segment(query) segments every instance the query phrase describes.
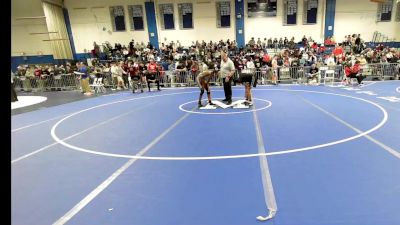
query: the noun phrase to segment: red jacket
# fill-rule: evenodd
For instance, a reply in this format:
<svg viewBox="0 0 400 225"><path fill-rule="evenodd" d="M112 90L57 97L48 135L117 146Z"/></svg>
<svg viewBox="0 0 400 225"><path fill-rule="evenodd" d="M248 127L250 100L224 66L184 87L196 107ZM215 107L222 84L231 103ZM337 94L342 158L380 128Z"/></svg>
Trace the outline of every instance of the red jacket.
<svg viewBox="0 0 400 225"><path fill-rule="evenodd" d="M271 59L269 55L267 54L266 53L263 57L263 62L269 62Z"/></svg>
<svg viewBox="0 0 400 225"><path fill-rule="evenodd" d="M147 66L147 70L150 72L154 72L153 73L157 72L157 64L155 63L151 63Z"/></svg>
<svg viewBox="0 0 400 225"><path fill-rule="evenodd" d="M353 64L352 71L354 73L359 73L360 69L361 69L359 64L355 64L354 66Z"/></svg>
<svg viewBox="0 0 400 225"><path fill-rule="evenodd" d="M343 49L344 48L338 47L333 50L333 54L336 56L341 55L343 55L344 52Z"/></svg>
<svg viewBox="0 0 400 225"><path fill-rule="evenodd" d="M36 77L40 77L42 73L42 70L40 69L35 69L34 72L34 74Z"/></svg>

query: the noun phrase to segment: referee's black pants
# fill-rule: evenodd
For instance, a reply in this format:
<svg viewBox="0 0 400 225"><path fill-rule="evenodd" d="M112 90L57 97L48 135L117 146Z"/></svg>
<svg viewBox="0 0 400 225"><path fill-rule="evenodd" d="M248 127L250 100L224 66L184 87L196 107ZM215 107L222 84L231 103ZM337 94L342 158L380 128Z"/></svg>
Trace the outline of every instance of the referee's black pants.
<svg viewBox="0 0 400 225"><path fill-rule="evenodd" d="M227 101L231 101L232 99L232 76L227 83L226 81L225 83L225 78L223 78L223 84L224 88L225 98Z"/></svg>

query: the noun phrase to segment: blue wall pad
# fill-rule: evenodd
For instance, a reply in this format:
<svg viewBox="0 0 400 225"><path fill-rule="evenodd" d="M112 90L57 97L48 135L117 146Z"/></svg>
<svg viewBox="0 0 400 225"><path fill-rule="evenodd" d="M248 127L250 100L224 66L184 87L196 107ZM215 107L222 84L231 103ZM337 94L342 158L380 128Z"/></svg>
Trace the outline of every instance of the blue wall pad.
<svg viewBox="0 0 400 225"><path fill-rule="evenodd" d="M154 2L145 2L145 7L146 13L147 23L149 38L150 43L156 48L159 49L158 35L156 23L155 10Z"/></svg>

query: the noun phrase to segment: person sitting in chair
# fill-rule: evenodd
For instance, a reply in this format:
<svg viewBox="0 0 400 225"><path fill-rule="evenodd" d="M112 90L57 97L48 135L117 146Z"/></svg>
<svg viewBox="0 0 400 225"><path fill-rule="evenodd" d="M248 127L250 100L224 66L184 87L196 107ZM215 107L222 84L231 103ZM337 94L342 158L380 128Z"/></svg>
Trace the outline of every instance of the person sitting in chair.
<svg viewBox="0 0 400 225"><path fill-rule="evenodd" d="M313 80L311 79L316 79L316 81L317 85L320 81L320 74L318 68L317 69L316 64L312 64L310 70L310 71L307 75L307 84L308 84L310 79Z"/></svg>
<svg viewBox="0 0 400 225"><path fill-rule="evenodd" d="M130 61L128 64L128 72L130 76L131 79L132 93L135 93L135 90L140 88L140 89L143 94L142 78L141 73L139 69L139 65L136 61L133 65Z"/></svg>
<svg viewBox="0 0 400 225"><path fill-rule="evenodd" d="M362 81L365 77L361 74L360 61L357 60L353 66L351 66L350 62L347 63L345 67L345 72L347 83L347 84L351 84L350 83L351 78L356 78L359 86L360 85L362 84Z"/></svg>
<svg viewBox="0 0 400 225"><path fill-rule="evenodd" d="M158 66L155 62L153 58L152 59L151 57L150 62L147 66L146 78L148 87L148 91L150 92L150 83L156 83L157 85L157 90L160 91L160 83L158 77L157 79Z"/></svg>

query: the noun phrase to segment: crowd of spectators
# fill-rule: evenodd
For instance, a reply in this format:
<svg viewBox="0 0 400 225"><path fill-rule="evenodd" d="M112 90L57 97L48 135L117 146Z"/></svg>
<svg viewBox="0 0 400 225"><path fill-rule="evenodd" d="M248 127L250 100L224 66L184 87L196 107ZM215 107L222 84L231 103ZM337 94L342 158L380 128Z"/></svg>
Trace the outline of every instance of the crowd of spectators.
<svg viewBox="0 0 400 225"><path fill-rule="evenodd" d="M91 55L92 59L85 73L98 75L106 73L111 74L118 89L127 89L130 85L128 77L140 76L142 81L147 84L150 92L150 82L149 75L156 73L163 75L172 73L177 74L183 71L194 76L200 72L202 62L214 64L215 71L219 69L221 58L221 52L226 52L234 63L236 69L239 73L243 70L247 69L249 65L254 66L255 71L268 67L275 69L279 67L294 67L315 65L315 67L341 65L354 72L354 68L372 63L399 63L400 53L399 49L389 48L381 45L367 47L359 34L347 35L339 44L332 36L328 38L322 43L318 43L310 37L303 36L301 40L296 42L294 37L288 39L287 37L277 38L252 39L243 47L238 47L235 40L200 42L194 40L190 46L183 46L179 41L160 44L159 49L155 48L150 42L146 44L133 41L129 42L127 46L116 43L112 46L109 42L103 43L102 48L94 41ZM66 73L72 73L79 70L81 63L72 62L64 65L37 65L33 67L20 65L15 73L16 76L23 76L29 78L43 79L49 76ZM279 74L272 73L269 80L276 84L279 79ZM160 90L160 86L156 79L158 90Z"/></svg>

